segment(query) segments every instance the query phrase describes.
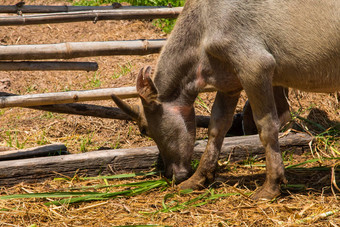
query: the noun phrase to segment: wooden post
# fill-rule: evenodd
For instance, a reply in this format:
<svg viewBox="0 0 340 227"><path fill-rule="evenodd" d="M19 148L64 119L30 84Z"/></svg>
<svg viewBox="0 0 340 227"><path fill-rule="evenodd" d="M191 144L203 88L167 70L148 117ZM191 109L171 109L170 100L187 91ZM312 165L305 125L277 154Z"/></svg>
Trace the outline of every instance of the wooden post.
<svg viewBox="0 0 340 227"><path fill-rule="evenodd" d="M22 62L0 62L0 71L53 71L62 70L83 71L97 71L98 69L98 64L95 62L71 62L43 61L26 61Z"/></svg>
<svg viewBox="0 0 340 227"><path fill-rule="evenodd" d="M98 56L127 55L143 55L159 53L166 41L165 39L161 39L157 40L140 40L118 41L96 42L71 42L55 44L26 45L16 45L0 46L0 60L27 60L50 59L66 59L83 57Z"/></svg>
<svg viewBox="0 0 340 227"><path fill-rule="evenodd" d="M10 16L0 17L0 26L23 25L41 24L60 23L76 22L85 21L91 21L96 22L100 20L119 20L142 19L171 18L177 18L179 14L182 10L182 7L177 7L173 8L168 8L136 9L127 9L105 10L82 11L76 12L56 13L40 14L34 15Z"/></svg>
<svg viewBox="0 0 340 227"><path fill-rule="evenodd" d="M0 108L11 107L27 107L45 105L61 104L88 101L102 100L106 100L111 99L111 95L114 94L120 98L124 99L129 98L134 98L139 97L135 87L123 87L121 88L112 88L100 89L81 91L77 91L61 92L51 93L37 94L17 96L0 96ZM201 92L210 92L215 91L213 87L207 87Z"/></svg>
<svg viewBox="0 0 340 227"><path fill-rule="evenodd" d="M148 170L156 163L159 157L159 152L156 146L147 147L128 149L104 150L64 156L47 157L8 161L4 161L0 162L0 186L9 186L23 182L38 182L50 178L60 176L56 173L72 177L76 173L83 175L84 174L89 176L106 175L127 172L136 172ZM257 155L264 155L264 150L257 134L252 136L246 136L225 138L222 146L220 158L229 158L233 161L240 160ZM302 153L304 149L309 149L308 143L313 139L309 135L300 133L296 134L292 133L279 139L281 149L286 149L289 147ZM194 159L199 159L206 146L206 140L196 142L194 150Z"/></svg>

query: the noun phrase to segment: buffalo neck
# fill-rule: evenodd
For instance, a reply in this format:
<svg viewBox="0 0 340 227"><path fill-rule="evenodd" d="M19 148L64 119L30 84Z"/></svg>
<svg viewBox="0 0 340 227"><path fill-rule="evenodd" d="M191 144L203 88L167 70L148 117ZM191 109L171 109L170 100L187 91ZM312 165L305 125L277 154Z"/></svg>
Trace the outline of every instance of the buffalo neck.
<svg viewBox="0 0 340 227"><path fill-rule="evenodd" d="M177 21L176 25L167 42L161 52L153 79L159 94L159 100L162 102L176 102L182 105L192 105L198 94L201 84L197 82L197 71L199 67L200 46L202 34L201 35L202 28L200 28L200 11L199 7L194 10L188 8L189 0Z"/></svg>

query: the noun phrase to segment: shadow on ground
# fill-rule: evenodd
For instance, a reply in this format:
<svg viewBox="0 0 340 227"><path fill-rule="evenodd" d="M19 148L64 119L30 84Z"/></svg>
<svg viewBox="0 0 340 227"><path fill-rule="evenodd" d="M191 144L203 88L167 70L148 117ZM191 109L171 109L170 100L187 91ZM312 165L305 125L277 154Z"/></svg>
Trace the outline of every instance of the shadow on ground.
<svg viewBox="0 0 340 227"><path fill-rule="evenodd" d="M294 194L307 195L312 192L317 193L322 193L326 196L329 195L333 195L331 188L331 169L322 168L322 170L308 169L302 168L300 169L292 169L286 170L286 177L288 181L287 185L282 185L281 190L282 193L281 196L286 196L290 194ZM219 173L213 186L214 187L222 187L226 185L234 186L235 184L239 188L247 188L253 191L264 183L265 177L265 173L247 174L243 174L239 173L231 176L230 174L226 173ZM340 167L338 167L335 172L335 178L338 183L340 180Z"/></svg>

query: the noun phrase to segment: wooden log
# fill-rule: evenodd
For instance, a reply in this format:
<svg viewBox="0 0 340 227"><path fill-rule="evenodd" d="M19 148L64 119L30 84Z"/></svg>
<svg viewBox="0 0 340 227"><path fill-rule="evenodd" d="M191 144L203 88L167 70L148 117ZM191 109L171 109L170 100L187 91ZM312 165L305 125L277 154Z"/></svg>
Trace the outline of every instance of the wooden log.
<svg viewBox="0 0 340 227"><path fill-rule="evenodd" d="M27 107L45 105L49 105L80 102L86 101L105 100L111 99L111 95L114 94L119 97L123 99L130 98L134 98L138 97L138 95L135 87L123 87L121 88L112 88L100 89L81 91L77 91L61 92L51 93L37 94L17 96L0 96L0 108L11 107ZM211 92L215 89L211 87L206 87L202 92Z"/></svg>
<svg viewBox="0 0 340 227"><path fill-rule="evenodd" d="M59 144L51 144L32 148L26 149L16 150L12 150L0 152L0 161L9 160L14 160L31 158L38 157L46 156L63 155L68 154L67 147L63 144L57 143Z"/></svg>
<svg viewBox="0 0 340 227"><path fill-rule="evenodd" d="M127 9L105 10L81 11L77 12L73 12L53 13L32 15L10 16L0 17L0 26L25 25L40 24L63 23L76 22L87 21L91 21L96 22L100 20L119 20L142 19L171 18L177 18L179 14L182 10L182 7L177 7L173 8L163 8L141 9Z"/></svg>
<svg viewBox="0 0 340 227"><path fill-rule="evenodd" d="M34 109L46 111L67 114L71 114L75 115L88 116L103 118L122 120L127 120L131 121L132 119L120 109L115 107L109 107L96 105L86 104L81 104L76 103L72 104L60 104L41 106L29 107L32 109Z"/></svg>
<svg viewBox="0 0 340 227"><path fill-rule="evenodd" d="M63 6L55 5L25 5L21 7L19 7L15 5L0 5L0 13L20 13L18 12L25 13L49 13L68 12L98 10L114 10L118 9L122 10L141 9L149 9L164 8L168 8L170 7L160 6L122 6L119 4L113 4L109 6L77 6L61 5Z"/></svg>
<svg viewBox="0 0 340 227"><path fill-rule="evenodd" d="M48 111L60 113L77 115L88 116L111 119L132 121L131 117L126 114L120 108L112 107L108 107L95 105L85 104L80 104L77 103L73 104L60 104L43 106L29 107L33 109ZM202 128L208 128L210 117L208 116L196 116L196 126Z"/></svg>
<svg viewBox="0 0 340 227"><path fill-rule="evenodd" d="M98 175L108 175L113 173L134 172L149 170L157 161L159 157L159 152L156 146L130 149L104 150L63 156L38 158L0 162L0 186L9 186L17 184L21 182L29 182L33 183L54 177L58 177L56 173L72 177L76 173L79 175L97 176ZM225 138L220 157L225 158L230 156L233 161L243 159L249 156L262 155L264 151L257 134L252 136L248 136ZM281 149L288 147L300 150L308 147L308 143L313 139L309 135L300 133L296 134L291 134L280 138ZM204 141L197 141L195 146L194 157L196 160L200 157L206 145L206 140Z"/></svg>
<svg viewBox="0 0 340 227"><path fill-rule="evenodd" d="M0 60L27 60L50 59L66 59L83 57L100 56L125 55L145 55L159 53L166 41L165 39L160 39L156 40L140 40L118 41L94 42L71 42L55 44L24 45L16 45L0 46Z"/></svg>
<svg viewBox="0 0 340 227"><path fill-rule="evenodd" d="M96 105L86 104L72 103L70 104L63 104L47 105L41 106L27 107L27 108L40 110L54 112L58 113L78 115L95 117L112 119L123 120L127 120L131 121L132 119L119 108L113 107L108 107ZM209 116L196 116L196 127L207 128L209 124L210 118ZM17 96L10 93L4 92L0 92L0 96ZM0 150L1 152L1 147Z"/></svg>
<svg viewBox="0 0 340 227"><path fill-rule="evenodd" d="M83 71L97 71L98 69L98 64L94 62L67 62L47 61L25 61L21 62L0 62L0 71L51 71L62 70Z"/></svg>

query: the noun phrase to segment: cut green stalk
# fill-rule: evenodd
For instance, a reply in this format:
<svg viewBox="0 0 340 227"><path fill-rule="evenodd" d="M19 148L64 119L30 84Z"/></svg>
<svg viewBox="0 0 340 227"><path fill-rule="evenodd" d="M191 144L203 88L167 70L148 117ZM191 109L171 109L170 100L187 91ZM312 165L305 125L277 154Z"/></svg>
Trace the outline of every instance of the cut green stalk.
<svg viewBox="0 0 340 227"><path fill-rule="evenodd" d="M303 219L299 220L296 221L297 224L302 224L307 222L314 221L312 220L316 221L321 218L324 218L335 214L339 212L339 210L334 210L330 211L316 215L313 215Z"/></svg>
<svg viewBox="0 0 340 227"><path fill-rule="evenodd" d="M48 206L51 205L58 205L69 204L73 203L90 201L101 200L105 200L110 198L114 198L118 196L127 196L131 197L142 193L147 192L155 188L164 188L168 186L168 182L163 179L159 180L154 180L138 182L124 184L114 185L104 185L107 187L135 187L132 189L122 191L109 193L109 192L104 193L100 192L63 192L41 193L21 194L2 196L1 195L0 199L6 200L7 199L13 199L34 198L67 198L57 201L52 201L44 204Z"/></svg>
<svg viewBox="0 0 340 227"><path fill-rule="evenodd" d="M73 198L64 199L59 201L54 201L46 203L44 204L48 206L51 205L57 205L70 204L75 203L92 201L99 200L104 200L117 197L120 196L127 196L129 197L141 194L142 193L149 191L155 188L164 187L168 186L166 181L162 180L157 180L159 181L150 182L143 184L145 182L142 182L141 186L135 189L131 189L117 192L109 193L102 193L92 194L84 196ZM120 185L123 186L128 186L132 184L126 184L124 185ZM136 186L137 184L138 183L133 184Z"/></svg>
<svg viewBox="0 0 340 227"><path fill-rule="evenodd" d="M82 177L76 179L80 180L93 180L114 179L130 178L140 176L148 176L157 175L161 173L159 172L149 172L145 173L138 173L122 174L107 176L88 177ZM67 178L54 178L54 180L70 180Z"/></svg>
<svg viewBox="0 0 340 227"><path fill-rule="evenodd" d="M99 193L93 192L52 192L50 193L38 193L20 194L8 195L4 196L0 196L0 199L4 200L13 199L33 198L60 198L76 196L91 195L95 195Z"/></svg>
<svg viewBox="0 0 340 227"><path fill-rule="evenodd" d="M197 207L202 206L213 201L223 197L227 197L235 195L240 195L240 193L236 193L218 194L214 194L214 189L210 189L208 190L202 194L194 198L182 203L179 203L175 200L170 201L168 204L170 204L177 203L174 205L167 205L166 202L169 198L173 198L176 194L174 193L168 194L164 196L162 203L163 209L157 211L151 214L155 214L161 212L163 213L172 212L178 211L191 208L192 207ZM180 194L189 194L193 191L191 190L184 190L186 191L181 191Z"/></svg>

